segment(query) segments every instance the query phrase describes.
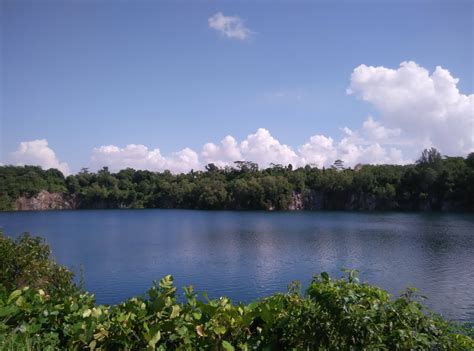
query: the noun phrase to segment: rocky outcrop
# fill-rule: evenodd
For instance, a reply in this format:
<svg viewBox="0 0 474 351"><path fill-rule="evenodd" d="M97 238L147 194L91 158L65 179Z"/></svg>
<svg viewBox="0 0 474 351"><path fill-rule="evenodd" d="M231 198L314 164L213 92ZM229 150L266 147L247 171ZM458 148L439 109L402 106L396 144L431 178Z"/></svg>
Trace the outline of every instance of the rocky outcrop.
<svg viewBox="0 0 474 351"><path fill-rule="evenodd" d="M39 210L56 210L75 209L76 205L74 199L67 197L60 193L51 193L45 190L32 197L27 197L23 196L17 199L15 203L15 209L20 211Z"/></svg>
<svg viewBox="0 0 474 351"><path fill-rule="evenodd" d="M292 195L292 200L288 207L288 210L304 210L303 196L299 193L293 192Z"/></svg>

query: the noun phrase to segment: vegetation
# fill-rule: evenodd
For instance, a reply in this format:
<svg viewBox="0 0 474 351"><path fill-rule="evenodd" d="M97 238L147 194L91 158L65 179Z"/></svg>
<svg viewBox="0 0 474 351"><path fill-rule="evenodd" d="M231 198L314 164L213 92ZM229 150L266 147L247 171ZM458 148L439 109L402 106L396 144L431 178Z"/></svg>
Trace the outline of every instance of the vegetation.
<svg viewBox="0 0 474 351"><path fill-rule="evenodd" d="M256 163L239 161L232 167L219 168L213 164L206 165L206 171L192 171L186 174L173 175L168 171L159 173L128 168L112 174L106 166L95 174L85 169L75 175L65 177L56 169L43 170L39 167L29 166L22 167L8 166L0 167L0 210L15 210L15 201L21 196L31 197L43 190L60 193L73 202L76 208L155 208L275 210L301 209L396 210L474 210L474 152L466 157L442 157L435 149L425 150L415 165L359 165L354 168L345 168L342 161L337 160L332 168L320 169L309 166L295 169L290 165L276 165L260 171Z"/></svg>
<svg viewBox="0 0 474 351"><path fill-rule="evenodd" d="M34 289L43 289L54 295L70 294L77 291L78 287L73 282L73 273L66 268L58 264L51 257L51 252L48 245L44 243L43 239L39 237L32 237L27 234L21 235L16 241L9 237L5 237L0 229L0 285L7 291L12 291L27 286Z"/></svg>
<svg viewBox="0 0 474 351"><path fill-rule="evenodd" d="M0 349L5 350L78 350L82 349L121 350L268 350L279 349L310 350L330 349L335 350L361 349L384 350L470 350L474 348L473 331L470 327L452 324L431 313L416 301L413 288L395 300L384 290L360 282L355 271L348 271L346 278L334 280L325 273L315 276L305 293L301 295L299 284L293 283L286 294L277 294L249 304L234 304L226 297L210 301L204 293L201 300L190 286L184 289L184 299L179 299L171 276L167 276L150 288L145 296L135 297L115 306L95 305L94 296L73 285L71 273L60 273L61 279L55 279L53 272L65 272L48 256L49 250L41 239L24 235L15 241L0 234L0 284Z"/></svg>

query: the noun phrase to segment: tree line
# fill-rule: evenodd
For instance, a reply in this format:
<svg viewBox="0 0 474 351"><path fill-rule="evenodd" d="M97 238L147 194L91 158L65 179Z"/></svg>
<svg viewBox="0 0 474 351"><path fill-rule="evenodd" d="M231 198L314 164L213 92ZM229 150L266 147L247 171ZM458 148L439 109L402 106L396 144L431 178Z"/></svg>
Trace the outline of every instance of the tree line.
<svg viewBox="0 0 474 351"><path fill-rule="evenodd" d="M353 168L346 168L341 160L336 160L330 168L320 168L309 166L295 168L291 165L272 164L269 168L260 169L256 163L245 161L236 161L233 166L219 167L212 163L207 165L203 171L191 171L185 174L173 174L169 171L157 172L129 168L113 173L106 167L94 173L85 168L75 175L64 176L58 169L44 170L36 166L0 166L0 210L14 210L18 197L33 197L43 190L60 194L72 200L76 208L163 208L253 210L287 210L292 209L315 210L453 210L472 211L474 207L474 152L465 157L444 157L435 149L424 150L416 163L407 165L358 165Z"/></svg>

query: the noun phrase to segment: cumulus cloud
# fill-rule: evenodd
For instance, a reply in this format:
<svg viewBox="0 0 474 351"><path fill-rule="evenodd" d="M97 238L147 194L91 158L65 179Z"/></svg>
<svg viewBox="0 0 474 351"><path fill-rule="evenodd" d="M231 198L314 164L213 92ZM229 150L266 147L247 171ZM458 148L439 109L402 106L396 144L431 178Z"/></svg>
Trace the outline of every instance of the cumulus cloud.
<svg viewBox="0 0 474 351"><path fill-rule="evenodd" d="M162 155L159 149L150 149L144 145L130 144L123 148L113 145L103 146L93 149L92 156L92 162L94 166L99 167L106 166L113 170L118 170L129 167L138 169L158 171L169 170L175 173L187 172L188 170L199 168L199 158L196 152L188 148L182 150L174 153L166 157Z"/></svg>
<svg viewBox="0 0 474 351"><path fill-rule="evenodd" d="M338 159L343 160L346 166L353 166L359 163L382 164L401 164L412 162L423 148L433 146L439 149L443 154L464 155L474 151L474 94L468 95L460 93L457 87L458 81L448 70L438 67L431 73L414 62L402 62L397 69L360 65L352 72L350 86L347 92L375 106L376 118L369 115L357 129L343 127L338 138L315 133L305 142L294 148L279 141L266 128L261 128L239 141L230 134L217 143L209 142L203 145L200 153L187 148L166 156L161 154L160 149L149 149L146 145L130 144L122 148L114 145L103 146L93 149L92 162L95 167L109 166L113 171L128 167L158 171L169 170L174 173L187 172L192 169L203 169L206 164L213 163L219 166L233 165L234 160L257 162L260 167L268 167L271 163L298 166L310 164L320 167L328 167ZM65 173L69 173L68 164L59 162L46 140L35 140L22 143L13 156L17 163L41 165L45 168L57 168ZM224 28L229 34L241 27L236 17L227 17L219 13L209 19L209 24L213 29ZM225 35L244 39L235 33ZM226 24L229 18L231 24Z"/></svg>
<svg viewBox="0 0 474 351"><path fill-rule="evenodd" d="M219 146L211 142L207 143L203 146L201 154L206 164L213 163L218 166L222 167L233 164L234 161L242 160L243 158L240 148L235 138L229 135L228 134L221 142Z"/></svg>
<svg viewBox="0 0 474 351"><path fill-rule="evenodd" d="M413 61L401 63L397 69L360 65L352 71L350 87L347 92L354 95L371 104L377 109L384 124L395 129L406 138L409 138L416 148L434 146L446 154L459 155L464 155L474 150L474 94L468 95L460 93L457 87L459 79L453 77L449 71L439 66L431 73ZM380 136L385 135L385 131L368 123L367 127Z"/></svg>
<svg viewBox="0 0 474 351"><path fill-rule="evenodd" d="M239 143L231 136L227 136L222 140L220 145L209 143L205 144L201 153L204 163L213 163L219 166L232 165L234 161L240 160L256 162L263 167L268 167L271 163L286 164L292 163L294 165L300 164L300 160L297 154L288 145L282 144L270 134L268 130L260 127L255 133L249 135Z"/></svg>
<svg viewBox="0 0 474 351"><path fill-rule="evenodd" d="M225 16L222 12L218 12L212 16L208 19L208 23L209 27L219 32L228 38L241 40L245 40L249 38L252 33L244 24L244 21L240 17L236 16Z"/></svg>
<svg viewBox="0 0 474 351"><path fill-rule="evenodd" d="M325 166L329 162L337 160L337 150L334 141L331 137L327 137L323 135L315 135L309 138L311 139L300 147L299 152L303 159L303 163L310 164L319 167Z"/></svg>
<svg viewBox="0 0 474 351"><path fill-rule="evenodd" d="M288 163L299 164L299 159L297 155L290 146L281 143L273 137L267 129L259 128L254 134L250 134L240 145L242 154L243 154L246 160L250 160L266 166L271 163L290 164Z"/></svg>
<svg viewBox="0 0 474 351"><path fill-rule="evenodd" d="M36 140L21 142L17 150L11 154L13 162L19 165L36 165L40 166L44 169L55 168L59 170L66 175L70 173L68 164L64 162L60 162L56 156L55 152L48 146L48 141L45 139L40 139Z"/></svg>
<svg viewBox="0 0 474 351"><path fill-rule="evenodd" d="M363 122L362 128L364 132L368 139L375 140L384 140L385 142L389 139L400 136L401 132L400 128L393 128L393 129L382 126L380 122L374 120L372 116L369 116L367 120Z"/></svg>
<svg viewBox="0 0 474 351"><path fill-rule="evenodd" d="M242 160L256 162L262 167L268 167L271 163L298 166L303 166L307 164L319 167L327 167L333 164L335 160L340 159L344 161L346 166L353 166L359 163L370 163L375 164L392 163L403 164L411 161L404 158L401 150L395 147L395 142L391 142L389 138L400 135L398 130L384 127L370 116L363 124L361 129L354 131L346 127L342 129L342 137L337 142L331 137L320 135L310 136L310 140L303 144L296 150L274 138L267 129L261 128L254 133L249 135L239 143L232 136L228 136L221 141L220 145L209 143L205 144L201 153L203 164L212 163L221 166L232 165L235 160Z"/></svg>
<svg viewBox="0 0 474 351"><path fill-rule="evenodd" d="M384 143L380 137L394 134L393 131L382 126L370 117L364 123L362 129L354 131L346 127L342 129L342 137L337 141L330 137L322 135L314 135L296 150L273 137L268 129L260 128L239 142L233 137L229 135L222 139L218 145L211 142L204 144L200 154L189 148L185 148L168 156L163 155L159 149L151 149L144 145L138 144L131 144L121 147L114 145L107 145L94 148L91 155L92 167L96 169L106 166L115 171L129 167L137 169L156 171L169 170L174 173L180 173L203 169L206 164L213 163L220 167L231 166L237 161L249 161L256 162L262 168L269 167L272 163L286 165L291 164L296 167L308 164L320 167L328 167L337 159L343 160L346 166L353 166L358 163L406 163L401 151ZM13 158L20 164L33 164L40 165L44 168L57 168L67 175L69 171L67 164L58 161L53 150L49 148L46 139L21 143L17 151L13 154Z"/></svg>
<svg viewBox="0 0 474 351"><path fill-rule="evenodd" d="M272 136L268 130L261 128L253 134L248 135L245 139L238 143L236 139L230 135L221 140L220 144L215 144L211 142L204 144L200 156L193 150L186 148L169 156L163 156L159 149L150 149L144 145L129 144L122 148L114 145L101 146L93 149L91 160L95 168L106 166L113 170L118 170L129 167L157 171L169 170L175 173L187 172L192 169L203 169L206 164L213 163L220 167L233 165L234 161L244 160L256 162L263 167L267 167L270 163L293 164L299 164L299 157L289 146L282 144Z"/></svg>
<svg viewBox="0 0 474 351"><path fill-rule="evenodd" d="M382 164L404 164L410 162L410 160L404 159L402 151L391 144L389 140L385 139L389 136L398 135L398 131L386 128L380 125L381 124L370 117L363 123L361 130L354 131L346 127L342 128L343 136L339 141L335 141L333 138L322 135L316 135L311 137L309 141L298 148L301 159L301 164L310 164L319 167L326 167L330 165L337 159L343 160L346 166L353 166L359 163Z"/></svg>

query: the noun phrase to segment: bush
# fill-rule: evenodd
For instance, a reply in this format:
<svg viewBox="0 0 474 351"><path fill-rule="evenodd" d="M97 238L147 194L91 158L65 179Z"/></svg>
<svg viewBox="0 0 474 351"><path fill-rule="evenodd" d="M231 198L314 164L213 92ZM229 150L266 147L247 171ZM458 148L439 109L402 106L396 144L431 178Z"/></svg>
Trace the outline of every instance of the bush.
<svg viewBox="0 0 474 351"><path fill-rule="evenodd" d="M22 234L17 240L5 236L0 230L0 283L6 290L10 291L27 286L34 288L40 288L48 293L55 294L68 294L77 289L73 282L73 272L55 262L51 256L51 252L48 246L41 237L33 237L26 233Z"/></svg>
<svg viewBox="0 0 474 351"><path fill-rule="evenodd" d="M0 291L0 349L75 350L85 349L120 350L148 349L153 350L250 350L273 349L315 350L326 349L340 350L353 349L394 350L420 349L425 350L469 350L474 348L471 329L450 323L431 313L414 300L414 290L409 290L401 298L394 299L383 289L360 283L354 271L349 271L347 277L333 281L326 273L315 276L304 295L300 293L299 284L292 284L286 294L277 294L246 305L240 303L234 306L226 296L211 301L204 292L203 299L199 299L191 286L184 289L185 301L179 303L171 275L166 276L158 283L154 283L145 296L134 297L114 306L96 305L93 295L82 291L73 285L71 273L63 290L57 286L48 293L42 288L23 287L12 291L13 282L2 279L3 287ZM29 238L32 252L45 245L43 241ZM39 281L31 280L38 286L45 282L45 287L50 285L48 278ZM13 246L25 245L20 238ZM33 265L34 269L38 267L47 272L43 265Z"/></svg>

